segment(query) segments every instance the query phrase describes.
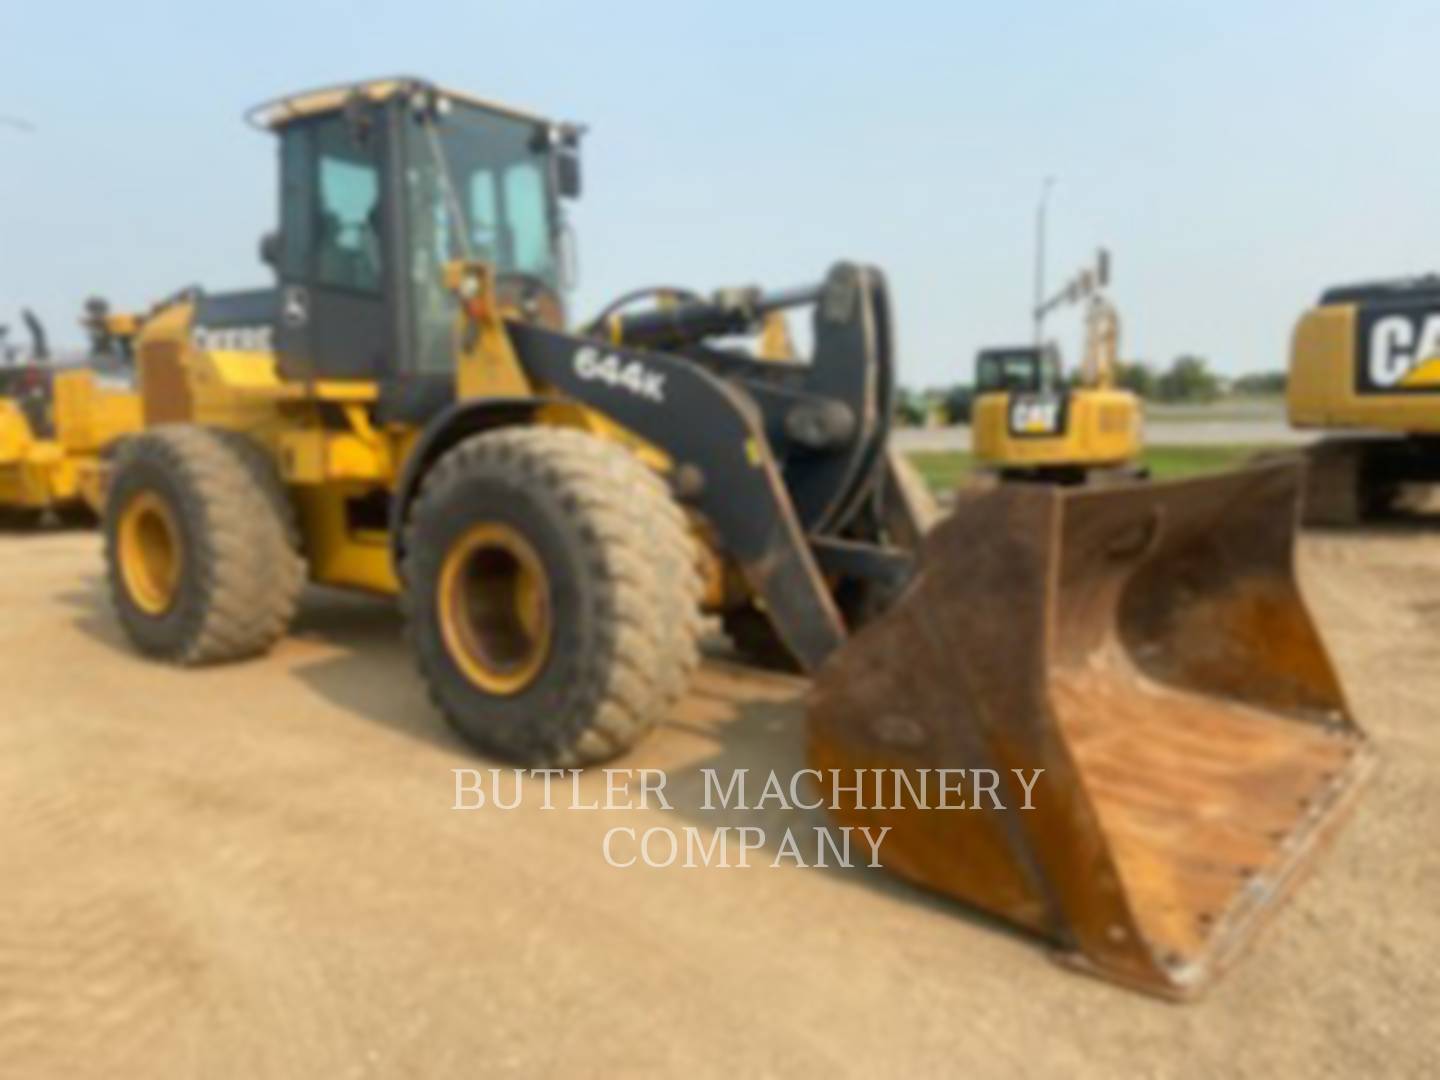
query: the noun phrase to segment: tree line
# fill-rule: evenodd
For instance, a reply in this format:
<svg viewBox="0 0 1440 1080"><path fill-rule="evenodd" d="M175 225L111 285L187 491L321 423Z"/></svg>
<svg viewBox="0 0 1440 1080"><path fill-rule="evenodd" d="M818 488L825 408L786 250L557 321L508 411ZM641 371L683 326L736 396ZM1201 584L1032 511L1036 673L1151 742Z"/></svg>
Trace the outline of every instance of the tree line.
<svg viewBox="0 0 1440 1080"><path fill-rule="evenodd" d="M1169 404L1206 404L1228 397L1279 397L1285 393L1287 378L1285 371L1251 373L1231 378L1214 373L1205 357L1184 353L1162 369L1143 360L1119 362L1116 374L1116 383L1145 400ZM899 394L898 413L902 423L917 426L938 423L963 423L969 420L974 394L973 385L963 383L920 390L902 387Z"/></svg>

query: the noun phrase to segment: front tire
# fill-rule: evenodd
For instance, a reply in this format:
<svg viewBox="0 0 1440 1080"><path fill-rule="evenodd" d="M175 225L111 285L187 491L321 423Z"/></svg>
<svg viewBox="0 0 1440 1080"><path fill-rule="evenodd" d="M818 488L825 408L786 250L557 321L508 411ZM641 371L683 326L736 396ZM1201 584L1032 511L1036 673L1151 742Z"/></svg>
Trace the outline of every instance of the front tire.
<svg viewBox="0 0 1440 1080"><path fill-rule="evenodd" d="M293 509L274 466L259 447L239 434L189 425L159 427L126 440L116 456L104 513L107 570L114 609L127 635L143 653L189 666L227 662L263 654L288 630L305 577Z"/></svg>
<svg viewBox="0 0 1440 1080"><path fill-rule="evenodd" d="M689 523L661 479L623 447L573 430L532 426L488 432L464 441L435 463L408 518L402 576L406 614L417 661L437 705L462 737L487 753L531 765L569 766L604 760L621 753L645 735L683 693L698 662L700 577Z"/></svg>

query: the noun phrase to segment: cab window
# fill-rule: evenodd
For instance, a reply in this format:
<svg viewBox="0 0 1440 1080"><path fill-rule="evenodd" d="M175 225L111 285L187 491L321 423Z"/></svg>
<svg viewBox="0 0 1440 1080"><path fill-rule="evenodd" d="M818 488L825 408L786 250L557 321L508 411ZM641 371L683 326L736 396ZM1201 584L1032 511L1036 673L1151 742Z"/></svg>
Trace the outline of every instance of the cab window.
<svg viewBox="0 0 1440 1080"><path fill-rule="evenodd" d="M527 161L499 167L479 167L470 176L468 213L471 251L477 256L495 264L507 273L526 273L548 282L552 275L552 242L546 179L540 167Z"/></svg>
<svg viewBox="0 0 1440 1080"><path fill-rule="evenodd" d="M1052 349L1018 349L984 352L977 358L976 387L978 392L1001 391L1016 393L1051 392L1059 387L1061 379L1058 354Z"/></svg>
<svg viewBox="0 0 1440 1080"><path fill-rule="evenodd" d="M425 224L413 230L404 268L410 289L416 366L421 372L443 372L453 368L454 297L444 283L444 267L451 259L472 258L491 263L500 277L526 275L558 296L561 282L554 254L557 225L549 175L549 144L537 141L535 123L456 103L442 119L406 123L404 194L409 220Z"/></svg>
<svg viewBox="0 0 1440 1080"><path fill-rule="evenodd" d="M378 138L359 140L342 118L328 117L289 126L282 135L281 274L284 279L378 295L382 286L381 181Z"/></svg>
<svg viewBox="0 0 1440 1080"><path fill-rule="evenodd" d="M552 250L545 178L537 165L530 161L509 166L504 175L505 201L507 215L506 228L512 244L512 264L517 271L548 280L552 274Z"/></svg>
<svg viewBox="0 0 1440 1080"><path fill-rule="evenodd" d="M1039 380L1035 354L1026 352L981 355L977 377L977 391L987 391L1029 392L1038 389Z"/></svg>
<svg viewBox="0 0 1440 1080"><path fill-rule="evenodd" d="M318 162L318 213L314 241L315 280L319 284L367 292L380 292L381 285L380 180L379 167L370 148L357 145L343 126L333 125L321 133Z"/></svg>

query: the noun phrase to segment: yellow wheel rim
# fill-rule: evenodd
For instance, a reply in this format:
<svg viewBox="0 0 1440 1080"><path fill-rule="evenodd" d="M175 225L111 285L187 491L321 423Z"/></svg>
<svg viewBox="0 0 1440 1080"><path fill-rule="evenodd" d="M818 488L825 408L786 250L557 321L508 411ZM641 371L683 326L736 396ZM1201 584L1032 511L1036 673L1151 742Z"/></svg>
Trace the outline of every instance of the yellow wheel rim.
<svg viewBox="0 0 1440 1080"><path fill-rule="evenodd" d="M118 555L122 577L129 597L142 612L153 617L163 616L174 604L184 566L184 550L175 516L168 502L155 491L142 491L129 501L121 514L118 532Z"/></svg>
<svg viewBox="0 0 1440 1080"><path fill-rule="evenodd" d="M471 528L453 545L443 564L438 589L438 617L447 651L468 679L483 692L495 695L514 695L531 684L543 667L551 649L552 625L550 587L543 565L531 544L513 528L499 523L482 523Z"/></svg>

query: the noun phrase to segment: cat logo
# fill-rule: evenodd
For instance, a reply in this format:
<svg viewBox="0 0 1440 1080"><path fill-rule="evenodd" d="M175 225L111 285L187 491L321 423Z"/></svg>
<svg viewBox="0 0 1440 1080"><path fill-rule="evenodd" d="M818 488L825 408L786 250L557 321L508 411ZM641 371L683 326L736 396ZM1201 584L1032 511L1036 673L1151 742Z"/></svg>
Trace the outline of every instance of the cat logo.
<svg viewBox="0 0 1440 1080"><path fill-rule="evenodd" d="M1017 396L1012 401L1009 412L1010 434L1017 436L1052 436L1060 433L1063 427L1063 399L1056 397Z"/></svg>
<svg viewBox="0 0 1440 1080"><path fill-rule="evenodd" d="M1360 334L1364 362L1357 375L1357 389L1362 393L1406 392L1440 392L1440 312L1419 310L1393 310L1377 313L1361 321Z"/></svg>

